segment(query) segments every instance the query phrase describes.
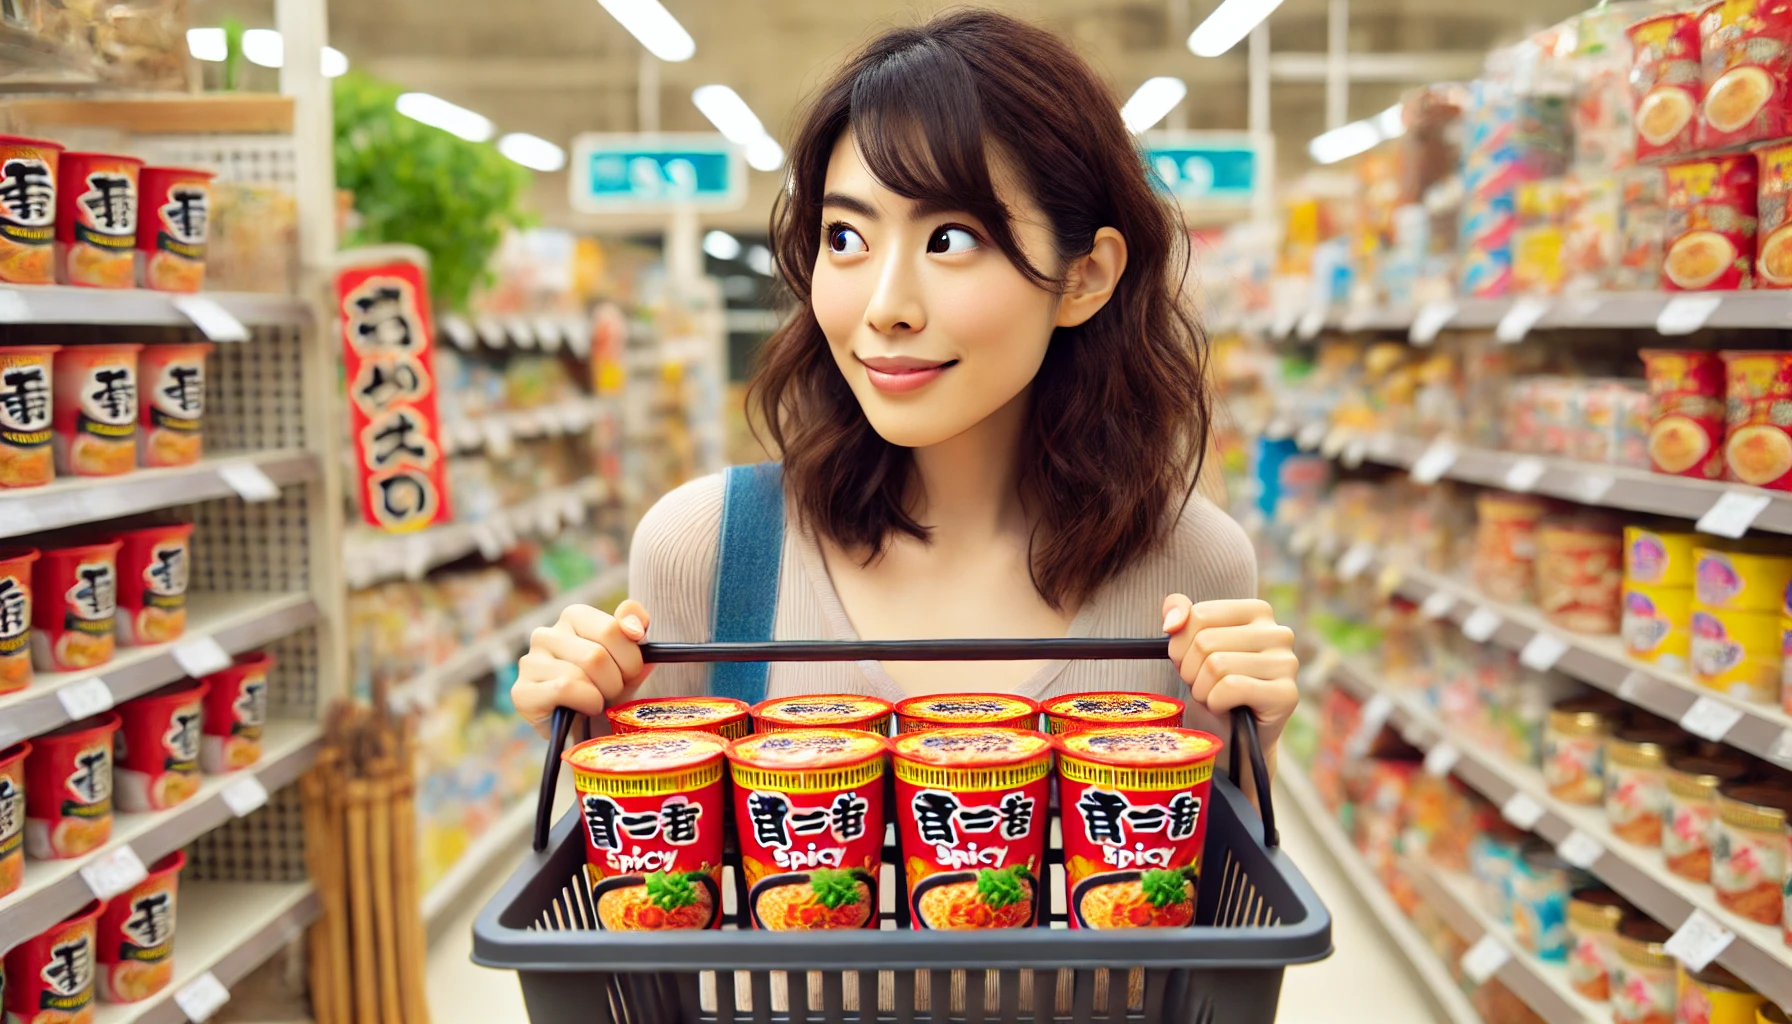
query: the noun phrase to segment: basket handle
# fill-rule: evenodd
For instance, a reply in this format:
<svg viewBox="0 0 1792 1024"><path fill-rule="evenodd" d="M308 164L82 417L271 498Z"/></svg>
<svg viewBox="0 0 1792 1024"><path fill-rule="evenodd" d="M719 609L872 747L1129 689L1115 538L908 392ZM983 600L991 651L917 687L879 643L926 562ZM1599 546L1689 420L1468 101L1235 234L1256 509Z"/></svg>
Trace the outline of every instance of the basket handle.
<svg viewBox="0 0 1792 1024"><path fill-rule="evenodd" d="M785 662L831 662L869 660L916 661L1037 660L1154 660L1168 657L1168 638L1066 638L1030 639L967 639L833 642L783 641L715 643L640 643L644 663ZM1229 773L1237 780L1241 731L1257 787L1266 845L1274 848L1278 843L1266 764L1254 716L1248 708L1234 708ZM544 759L532 846L536 853L545 851L548 841L561 755L575 719L575 711L557 706L551 719L549 744Z"/></svg>

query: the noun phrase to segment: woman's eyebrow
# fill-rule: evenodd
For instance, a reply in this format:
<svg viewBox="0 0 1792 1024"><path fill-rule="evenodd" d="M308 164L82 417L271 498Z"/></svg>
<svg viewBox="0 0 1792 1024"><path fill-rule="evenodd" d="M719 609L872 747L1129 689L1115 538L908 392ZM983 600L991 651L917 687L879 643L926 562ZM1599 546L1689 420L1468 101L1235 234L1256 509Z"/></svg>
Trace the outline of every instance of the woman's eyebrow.
<svg viewBox="0 0 1792 1024"><path fill-rule="evenodd" d="M872 220L880 219L877 211L866 201L843 193L829 192L822 197L821 206L824 208L837 207Z"/></svg>

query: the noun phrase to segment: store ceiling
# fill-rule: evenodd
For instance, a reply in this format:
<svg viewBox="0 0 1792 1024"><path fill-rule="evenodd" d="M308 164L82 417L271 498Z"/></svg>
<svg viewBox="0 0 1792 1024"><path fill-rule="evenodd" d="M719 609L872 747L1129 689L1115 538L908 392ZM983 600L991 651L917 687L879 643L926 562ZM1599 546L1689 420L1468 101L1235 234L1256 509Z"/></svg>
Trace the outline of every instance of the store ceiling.
<svg viewBox="0 0 1792 1024"><path fill-rule="evenodd" d="M580 131L636 131L639 46L594 0L334 0L329 5L331 40L358 67L479 111L505 131L527 131L564 144ZM777 138L787 136L801 101L839 61L886 26L909 24L955 4L934 0L663 0L697 41L694 59L661 67L660 114L662 130L711 130L689 100L694 87L718 81L736 88ZM1211 0L989 0L995 5L1067 33L1109 77L1121 98L1152 74L1176 75L1191 83L1185 123L1191 128L1237 129L1246 126L1245 47L1208 61L1190 55L1181 41L1214 4ZM1349 95L1352 119L1386 108L1408 83L1473 74L1486 47L1560 20L1585 5L1575 0L1511 0L1498 4L1464 4L1457 0L1350 0L1350 46L1353 53L1404 56L1364 63ZM1283 175L1306 168L1305 141L1324 128L1322 71L1328 0L1288 0L1270 19L1273 58L1272 115ZM564 174L539 174L537 204L547 223L630 230L651 224L582 220L566 207ZM747 209L705 220L738 229L763 228L777 176L753 172Z"/></svg>

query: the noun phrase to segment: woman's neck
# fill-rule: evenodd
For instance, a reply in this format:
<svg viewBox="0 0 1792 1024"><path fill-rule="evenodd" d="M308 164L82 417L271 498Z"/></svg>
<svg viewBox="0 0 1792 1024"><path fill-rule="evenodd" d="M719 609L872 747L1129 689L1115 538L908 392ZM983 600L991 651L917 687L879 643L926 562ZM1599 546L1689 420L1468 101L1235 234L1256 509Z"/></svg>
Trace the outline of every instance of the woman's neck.
<svg viewBox="0 0 1792 1024"><path fill-rule="evenodd" d="M981 543L1004 533L1025 533L1027 523L1018 488L1019 449L1030 399L1030 387L976 425L940 443L914 450L915 475L910 509L918 521L931 530L930 542L937 548Z"/></svg>

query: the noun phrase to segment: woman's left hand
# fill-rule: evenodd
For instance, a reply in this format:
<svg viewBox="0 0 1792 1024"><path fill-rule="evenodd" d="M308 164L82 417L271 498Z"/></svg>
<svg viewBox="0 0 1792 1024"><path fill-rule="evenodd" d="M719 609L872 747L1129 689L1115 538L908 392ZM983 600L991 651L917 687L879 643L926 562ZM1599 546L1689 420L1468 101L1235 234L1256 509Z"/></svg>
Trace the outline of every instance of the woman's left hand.
<svg viewBox="0 0 1792 1024"><path fill-rule="evenodd" d="M1169 655L1183 681L1189 685L1193 699L1224 723L1234 707L1247 706L1255 713L1261 744L1266 753L1272 751L1299 698L1295 678L1300 663L1293 650L1293 630L1276 622L1270 604L1254 599L1205 601L1197 604L1181 593L1165 598L1163 631L1170 635Z"/></svg>

